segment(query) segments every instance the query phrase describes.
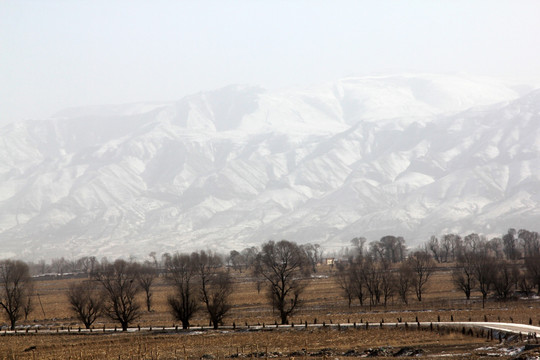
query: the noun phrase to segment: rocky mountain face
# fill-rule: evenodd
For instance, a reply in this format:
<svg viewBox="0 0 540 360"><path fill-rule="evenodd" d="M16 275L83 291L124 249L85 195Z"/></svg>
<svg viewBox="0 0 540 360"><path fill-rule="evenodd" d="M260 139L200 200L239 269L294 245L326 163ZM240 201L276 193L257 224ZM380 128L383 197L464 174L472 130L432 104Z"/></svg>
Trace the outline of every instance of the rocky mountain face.
<svg viewBox="0 0 540 360"><path fill-rule="evenodd" d="M51 119L13 123L0 129L0 257L13 256L29 259L90 255L114 257L202 249L227 251L260 244L270 239L318 243L331 252L349 244L351 238L363 235L372 241L389 234L403 236L410 246L447 232L501 234L511 227L537 230L540 217L540 90L522 94L493 81L434 75L402 75L343 79L307 89L268 91L253 87L232 86L212 92L196 94L172 103L135 104L64 110Z"/></svg>

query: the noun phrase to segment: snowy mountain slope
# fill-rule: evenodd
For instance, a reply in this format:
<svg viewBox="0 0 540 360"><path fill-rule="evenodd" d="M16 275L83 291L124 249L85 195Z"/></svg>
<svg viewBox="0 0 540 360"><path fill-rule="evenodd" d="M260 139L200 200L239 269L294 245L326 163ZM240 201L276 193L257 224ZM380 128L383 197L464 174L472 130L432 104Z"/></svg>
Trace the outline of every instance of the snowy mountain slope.
<svg viewBox="0 0 540 360"><path fill-rule="evenodd" d="M373 240L387 234L403 235L413 245L443 231L500 233L513 226L535 229L540 210L540 91L519 98L515 91L493 82L434 75L408 75L388 77L350 78L312 88L269 92L259 88L235 86L190 96L174 103L124 105L65 110L49 121L22 122L4 127L0 133L0 256L38 257L77 256L90 254L115 256L144 255L151 251L186 251L208 247L224 251L259 244L270 239L285 238L300 242L317 242L330 249L346 245L354 236L365 236Z"/></svg>

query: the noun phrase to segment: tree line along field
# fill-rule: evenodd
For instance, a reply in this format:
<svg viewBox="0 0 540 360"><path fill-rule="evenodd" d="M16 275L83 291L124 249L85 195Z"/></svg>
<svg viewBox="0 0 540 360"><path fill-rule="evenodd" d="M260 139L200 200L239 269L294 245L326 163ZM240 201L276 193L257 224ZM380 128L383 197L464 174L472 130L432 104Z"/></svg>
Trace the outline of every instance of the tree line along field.
<svg viewBox="0 0 540 360"><path fill-rule="evenodd" d="M302 324L375 323L386 322L495 321L540 325L539 304L532 291L536 284L529 268L540 247L523 248L523 253L506 240L498 250L496 242L469 236L456 248L443 249L445 243L432 238L422 249L406 254L403 239L388 236L364 248L363 240L354 239L352 248L343 262L324 261L297 244L285 241L266 243L250 264L238 264L231 260L233 252L225 264L222 258L212 253L177 254L165 256L162 267L157 263L145 265L152 270L150 312L145 307L147 297L139 288L137 277L145 273L140 264L125 261L105 262L91 271L75 276L50 278L42 277L32 281L32 310L26 320L18 320L19 336L7 336L8 324L4 324L5 335L4 350L45 355L49 349L51 353L85 348L84 353L66 355L75 358L81 358L95 350L103 351L111 343L109 353L94 356L133 356L157 358L169 341L185 343L163 358L196 357L203 341L202 349L213 349L211 356L232 356L242 348L242 354L262 354L261 350L247 352L244 336L250 325L265 325L264 331L253 333L257 346L265 346L265 358L269 352L285 357L308 348L314 349L313 357L320 349L343 350L350 354L369 345L363 340L346 340L350 333L347 329L302 329ZM108 282L120 275L127 287L139 290L131 293L128 300L138 305L137 314L125 324L119 324L116 318L101 313L90 325L93 330L84 341L76 330L85 327L76 315L67 294L78 288L96 290L84 294L83 298L96 297L109 302L113 301L106 291ZM171 296L179 297L187 269L194 272L194 286L190 295L199 308L188 317L192 332L175 332L170 340L160 329L177 326L182 329L181 316L172 313ZM414 335L414 344L425 346L435 341L456 350L463 343L475 347L486 339L472 340L456 334L423 335ZM470 299L466 299L460 279L468 265L486 267L485 289L472 278ZM397 329L389 336L386 328L376 332L362 333L362 339L370 338L374 345L386 341L387 345L404 346L412 341L405 341ZM282 323L296 324L295 330L288 330L287 350L267 350L283 344L275 327ZM425 280L420 298L415 280L404 296L398 289L408 277L417 278L420 270ZM36 335L36 329L70 329L72 335ZM218 327L229 325L244 330L235 332L200 331L199 326ZM356 286L348 287L347 278L361 284L363 304L359 304ZM506 280L507 292L492 291L496 281ZM144 329L120 336L122 325ZM212 319L210 314L224 304L222 317ZM6 304L7 281L3 281L2 307ZM4 261L0 270L5 280L7 265L15 262ZM210 300L203 300L205 279ZM530 281L525 295L520 281ZM41 344L39 351L37 345L23 346L29 341ZM104 329L118 328L118 332L104 333ZM278 288L283 285L290 293L280 293ZM276 276L285 279L283 283L275 282ZM420 269L415 268L417 260L422 260ZM327 341L332 341L332 347L323 347ZM351 300L346 296L352 292L356 295ZM118 345L124 342L126 347L119 350ZM131 275L126 269L137 269ZM515 246L522 241L516 236ZM228 351L220 349L228 343ZM130 342L125 336L138 339ZM47 341L55 341L55 347ZM149 355L148 348L155 352ZM502 273L507 279L500 279Z"/></svg>
<svg viewBox="0 0 540 360"><path fill-rule="evenodd" d="M360 306L357 300L349 307L335 278L336 268L325 265L319 266L316 274L308 280L303 299L303 304L296 314L291 317L290 322L298 324L318 322L337 323L368 321L378 323L383 319L387 322L395 322L399 317L403 321L415 322L417 317L422 321L448 321L453 317L454 321L484 321L484 316L490 321L499 321L526 323L531 319L536 326L540 322L540 301L536 298L501 301L490 299L482 309L481 295L475 290L471 300L466 301L463 293L455 289L452 282L452 271L454 263L438 264L428 284L424 298L421 303L411 298L408 305L403 304L397 297L393 297L386 306ZM270 325L280 323L278 315L268 303L264 288L258 293L253 275L250 271L239 272L231 269L234 279L231 297L232 308L224 320L225 325L265 324ZM38 303L28 320L20 323L29 326L38 324L53 328L71 326L75 328L84 327L75 317L68 303L66 293L70 284L81 281L81 279L36 280L35 285L43 307ZM131 325L145 327L154 326L154 328L179 324L173 317L167 304L167 297L172 291L172 286L163 278L158 278L153 288L154 298L151 312L141 311L141 317ZM202 310L195 314L191 326L209 326L207 314ZM93 327L99 329L104 325L109 328L119 325L105 317L100 317ZM140 292L137 296L137 302L144 303L144 294Z"/></svg>
<svg viewBox="0 0 540 360"><path fill-rule="evenodd" d="M305 321L332 322L393 322L398 318L413 323L418 316L420 321L448 321L452 316L455 321L484 320L485 315L491 321L511 321L527 323L531 317L536 324L540 319L540 304L535 300L526 300L499 302L490 299L483 310L478 294L469 302L463 301L464 295L454 289L451 280L452 264L437 265L422 303L412 301L406 306L396 298L385 306L362 307L355 303L349 308L334 277L337 270L333 267L323 265L318 267L316 275L309 280L305 293L305 304L290 321L297 324L295 330L276 331L270 328L279 319L273 314L263 293L259 294L250 271L233 271L235 291L231 295L232 310L225 320L226 325L235 322L239 325L263 323L268 324L268 330L255 332L210 330L161 334L160 326L170 326L175 323L165 302L171 286L161 277L155 284L155 295L153 312L143 312L137 324L147 327L152 325L154 330L131 333L99 333L102 326L113 327L117 325L104 317L99 319L92 334L78 335L75 330L72 335L36 335L32 333L14 336L3 336L0 344L0 358L34 359L56 359L60 358L85 359L123 358L140 359L199 359L204 355L216 358L234 358L236 353L248 357L267 352L276 357L289 358L296 354L295 358L303 358L302 351L306 350L310 359L338 357L353 350L358 354L364 354L371 349L388 349L379 356L387 357L405 347L422 351L424 355L444 353L447 358L475 358L483 358L487 352L484 348L496 347L498 342L456 333L416 331L411 333L398 329L353 330L319 329L304 329L298 325ZM24 324L32 326L41 324L53 329L70 326L74 329L81 325L70 311L65 293L71 284L81 279L38 280L35 287L45 311L44 317L40 306ZM195 315L193 325L208 325L208 318L203 311ZM144 301L144 294L138 294L138 301ZM32 346L36 349L24 352Z"/></svg>

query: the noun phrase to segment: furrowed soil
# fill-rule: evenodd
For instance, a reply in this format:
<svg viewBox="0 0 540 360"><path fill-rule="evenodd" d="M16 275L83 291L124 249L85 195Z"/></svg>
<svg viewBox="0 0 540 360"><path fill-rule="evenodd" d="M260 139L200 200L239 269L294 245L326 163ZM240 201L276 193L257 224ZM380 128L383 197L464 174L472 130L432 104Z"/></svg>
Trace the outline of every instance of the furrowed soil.
<svg viewBox="0 0 540 360"><path fill-rule="evenodd" d="M0 342L0 359L194 359L253 358L338 359L363 356L388 358L396 356L430 358L515 358L517 349L524 344L516 338L511 342L499 343L498 339L490 340L480 336L446 331L420 331L412 329L376 328L367 330L359 324L403 321L408 323L447 321L501 321L540 325L540 302L536 299L518 299L501 303L490 298L483 309L479 293L474 293L472 301L465 301L464 294L453 289L450 266L440 266L432 276L421 303L411 296L406 306L396 297L389 300L386 306L360 306L357 299L350 308L334 278L335 270L324 266L307 282L302 308L289 321L297 326L291 329L275 329L275 324L279 319L269 306L264 285L258 293L255 280L250 272L231 271L235 279L234 292L231 299L232 308L223 325L234 325L238 328L248 325L265 325L264 329L184 331L164 331L162 327L173 327L180 324L169 313L166 298L173 290L162 278L158 279L153 287L152 312L143 311L141 317L130 326L153 327L152 331L144 330L127 333L117 332L100 333L102 327L113 328L118 325L105 318L98 319L91 334L78 333L78 328L83 327L70 311L65 294L70 284L82 279L61 279L39 280L35 282L34 310L27 321L21 321L17 335L4 334L8 322L4 319ZM304 323L319 324L357 323L359 328L304 328ZM190 323L196 327L209 325L205 312L201 309ZM34 329L65 329L69 327L71 334L54 334L36 333ZM144 305L144 297L141 292L138 300Z"/></svg>

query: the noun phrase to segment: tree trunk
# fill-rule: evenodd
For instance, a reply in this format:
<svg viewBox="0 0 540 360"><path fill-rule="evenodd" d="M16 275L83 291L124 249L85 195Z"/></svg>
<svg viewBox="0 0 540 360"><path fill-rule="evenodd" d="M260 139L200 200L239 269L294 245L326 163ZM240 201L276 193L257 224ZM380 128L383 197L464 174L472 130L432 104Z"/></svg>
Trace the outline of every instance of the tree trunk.
<svg viewBox="0 0 540 360"><path fill-rule="evenodd" d="M288 324L288 315L287 313L282 311L281 314L281 324L284 325Z"/></svg>

